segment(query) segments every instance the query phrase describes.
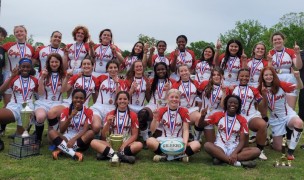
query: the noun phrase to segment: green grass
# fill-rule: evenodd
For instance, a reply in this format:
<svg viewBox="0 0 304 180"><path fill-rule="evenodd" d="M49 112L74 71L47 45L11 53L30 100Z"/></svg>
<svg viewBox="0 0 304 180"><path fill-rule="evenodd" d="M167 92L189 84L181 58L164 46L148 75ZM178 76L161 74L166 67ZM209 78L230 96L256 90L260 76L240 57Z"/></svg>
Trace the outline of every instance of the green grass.
<svg viewBox="0 0 304 180"><path fill-rule="evenodd" d="M43 146L41 149L41 155L19 160L12 158L8 155L8 146L11 141L6 136L1 139L5 141L5 150L0 153L0 161L1 165L0 172L0 179L88 179L187 179L274 179L303 179L304 159L304 150L297 148L295 152L296 159L293 163L293 168L274 168L273 164L282 154L274 151L268 147L264 150L269 160L265 161L257 160L258 166L253 169L246 169L227 165L219 166L213 166L211 158L203 149L197 154L191 157L189 163L184 163L180 161L154 163L152 160L154 153L148 150L142 150L137 156L137 162L133 165L123 164L119 167L111 167L108 161L97 161L95 158L95 153L91 148L84 153L85 157L83 162L77 162L66 156L60 156L60 160L54 161L52 158L51 153L48 149L47 137L43 136ZM7 130L6 135L13 133L15 129L16 124L9 124ZM300 144L304 143L303 137Z"/></svg>

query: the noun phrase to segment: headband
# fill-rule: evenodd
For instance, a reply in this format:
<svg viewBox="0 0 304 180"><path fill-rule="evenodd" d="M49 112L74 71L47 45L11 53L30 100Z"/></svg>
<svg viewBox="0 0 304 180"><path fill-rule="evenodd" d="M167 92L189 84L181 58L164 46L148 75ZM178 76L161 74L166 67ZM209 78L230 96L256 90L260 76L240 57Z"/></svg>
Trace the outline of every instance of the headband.
<svg viewBox="0 0 304 180"><path fill-rule="evenodd" d="M20 65L26 62L30 63L32 66L32 61L30 59L24 58L25 59L21 59L19 62L19 66Z"/></svg>

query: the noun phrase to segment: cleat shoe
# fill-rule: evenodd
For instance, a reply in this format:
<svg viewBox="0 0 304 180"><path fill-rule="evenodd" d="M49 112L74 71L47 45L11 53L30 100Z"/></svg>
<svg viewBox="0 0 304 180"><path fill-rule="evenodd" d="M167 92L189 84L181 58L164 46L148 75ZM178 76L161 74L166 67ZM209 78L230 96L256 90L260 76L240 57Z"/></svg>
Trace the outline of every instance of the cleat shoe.
<svg viewBox="0 0 304 180"><path fill-rule="evenodd" d="M251 136L249 139L249 143L251 144L256 142L256 136Z"/></svg>
<svg viewBox="0 0 304 180"><path fill-rule="evenodd" d="M189 157L188 156L184 156L182 159L182 162L187 163L189 162Z"/></svg>
<svg viewBox="0 0 304 180"><path fill-rule="evenodd" d="M252 168L256 167L256 162L254 161L242 161L240 162L243 167L246 168Z"/></svg>
<svg viewBox="0 0 304 180"><path fill-rule="evenodd" d="M293 154L287 154L287 160L294 160L295 158Z"/></svg>
<svg viewBox="0 0 304 180"><path fill-rule="evenodd" d="M238 167L242 166L241 162L237 161L232 165Z"/></svg>
<svg viewBox="0 0 304 180"><path fill-rule="evenodd" d="M83 161L83 154L80 152L75 152L74 159L80 161L80 162Z"/></svg>
<svg viewBox="0 0 304 180"><path fill-rule="evenodd" d="M221 165L223 162L220 160L216 158L213 158L213 165Z"/></svg>
<svg viewBox="0 0 304 180"><path fill-rule="evenodd" d="M118 156L122 162L125 162L130 164L134 164L136 159L135 160L135 156L128 156L121 153L117 153Z"/></svg>
<svg viewBox="0 0 304 180"><path fill-rule="evenodd" d="M62 151L59 149L57 149L52 152L52 156L54 160L58 160L58 157L59 155Z"/></svg>
<svg viewBox="0 0 304 180"><path fill-rule="evenodd" d="M259 154L259 159L263 160L267 160L267 159L266 155L265 155L263 150L262 149L260 156Z"/></svg>
<svg viewBox="0 0 304 180"><path fill-rule="evenodd" d="M155 155L153 158L153 161L156 162L165 161L166 159L166 157L164 156L159 155Z"/></svg>

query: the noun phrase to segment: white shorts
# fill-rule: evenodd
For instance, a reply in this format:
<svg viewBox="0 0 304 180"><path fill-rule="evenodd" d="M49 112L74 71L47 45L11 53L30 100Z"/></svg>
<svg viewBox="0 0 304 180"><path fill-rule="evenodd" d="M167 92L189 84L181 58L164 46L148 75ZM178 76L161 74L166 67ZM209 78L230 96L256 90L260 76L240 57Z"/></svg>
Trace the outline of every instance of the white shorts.
<svg viewBox="0 0 304 180"><path fill-rule="evenodd" d="M99 116L102 120L102 126L103 124L103 118L104 120L107 114L108 113L113 110L115 110L115 106L114 105L110 105L98 103L95 103L94 105L89 108L93 111L93 115L95 115Z"/></svg>
<svg viewBox="0 0 304 180"><path fill-rule="evenodd" d="M189 112L190 115L192 112L199 111L199 107L195 106L197 107L193 107L187 108Z"/></svg>
<svg viewBox="0 0 304 180"><path fill-rule="evenodd" d="M62 105L66 107L69 107L72 102L71 98L66 98L68 99L63 99ZM70 94L70 96L71 96L71 95Z"/></svg>
<svg viewBox="0 0 304 180"><path fill-rule="evenodd" d="M3 81L4 83L6 79L7 80L11 75L11 72L9 71L4 71L2 72L3 76ZM12 90L13 89L9 88L4 92L4 94L8 94L11 95L12 94Z"/></svg>
<svg viewBox="0 0 304 180"><path fill-rule="evenodd" d="M241 115L247 120L247 124L248 123L253 119L257 117L260 118L262 118L261 113L258 111L256 111L256 112L248 116L245 116L245 115L241 113Z"/></svg>
<svg viewBox="0 0 304 180"><path fill-rule="evenodd" d="M47 112L52 108L56 106L62 105L63 107L63 103L61 101L57 101L43 100L36 100L34 104L35 106L35 110L39 109L40 108L44 109Z"/></svg>
<svg viewBox="0 0 304 180"><path fill-rule="evenodd" d="M173 139L178 141L183 142L183 138L179 137L171 137L173 138L167 137L158 137L157 139L160 143L167 140L172 140L170 139L174 140Z"/></svg>
<svg viewBox="0 0 304 180"><path fill-rule="evenodd" d="M216 140L214 144L222 149L227 156L230 156L236 148L238 144L235 143L225 144L221 142L217 141Z"/></svg>
<svg viewBox="0 0 304 180"><path fill-rule="evenodd" d="M296 117L300 117L293 111L291 112L294 112L286 116L277 118L273 116L272 115L269 119L269 124L271 127L272 131L272 135L275 136L281 136L287 133L286 128L287 124L288 125L292 118ZM289 110L288 114L290 112Z"/></svg>
<svg viewBox="0 0 304 180"><path fill-rule="evenodd" d="M9 102L6 107L6 109L8 109L13 113L15 120L16 121L18 126L22 126L21 113L22 108L22 104L21 103ZM28 103L29 107L33 110L34 110L34 107L33 103Z"/></svg>
<svg viewBox="0 0 304 180"><path fill-rule="evenodd" d="M140 110L144 108L144 106L141 106L130 104L129 105L130 110L136 113L138 113Z"/></svg>
<svg viewBox="0 0 304 180"><path fill-rule="evenodd" d="M288 82L293 84L297 84L296 78L295 78L293 73L287 74L283 73L285 74L277 74L280 80L283 81ZM298 89L296 89L290 93L286 93L287 95L292 96L298 96Z"/></svg>

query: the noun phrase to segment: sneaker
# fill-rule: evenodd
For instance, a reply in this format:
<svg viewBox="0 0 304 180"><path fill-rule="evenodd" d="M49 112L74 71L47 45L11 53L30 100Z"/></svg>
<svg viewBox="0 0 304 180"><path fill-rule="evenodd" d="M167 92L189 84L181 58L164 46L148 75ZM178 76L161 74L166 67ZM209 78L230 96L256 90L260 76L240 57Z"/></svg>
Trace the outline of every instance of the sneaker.
<svg viewBox="0 0 304 180"><path fill-rule="evenodd" d="M259 154L259 159L263 160L267 160L267 159L266 155L265 155L263 150L262 149L260 156Z"/></svg>
<svg viewBox="0 0 304 180"><path fill-rule="evenodd" d="M237 167L238 167L242 166L241 162L237 161L233 164L233 165Z"/></svg>
<svg viewBox="0 0 304 180"><path fill-rule="evenodd" d="M117 153L118 156L122 162L125 162L130 164L134 164L136 159L135 160L135 156L128 156L121 153Z"/></svg>
<svg viewBox="0 0 304 180"><path fill-rule="evenodd" d="M249 143L251 144L256 142L256 136L251 136L249 139Z"/></svg>
<svg viewBox="0 0 304 180"><path fill-rule="evenodd" d="M294 160L295 158L293 154L287 154L287 160Z"/></svg>
<svg viewBox="0 0 304 180"><path fill-rule="evenodd" d="M61 152L61 150L59 149L57 149L52 152L52 156L54 160L58 160L58 157Z"/></svg>
<svg viewBox="0 0 304 180"><path fill-rule="evenodd" d="M240 162L243 167L246 168L252 168L256 167L256 162L254 161L242 161Z"/></svg>
<svg viewBox="0 0 304 180"><path fill-rule="evenodd" d="M216 158L213 158L213 165L221 165L223 162L220 160Z"/></svg>
<svg viewBox="0 0 304 180"><path fill-rule="evenodd" d="M0 151L4 150L4 143L0 138Z"/></svg>
<svg viewBox="0 0 304 180"><path fill-rule="evenodd" d="M153 158L153 161L156 162L165 161L166 159L166 157L164 156L159 155L155 155Z"/></svg>
<svg viewBox="0 0 304 180"><path fill-rule="evenodd" d="M75 152L74 159L79 161L83 161L83 154L80 152Z"/></svg>

